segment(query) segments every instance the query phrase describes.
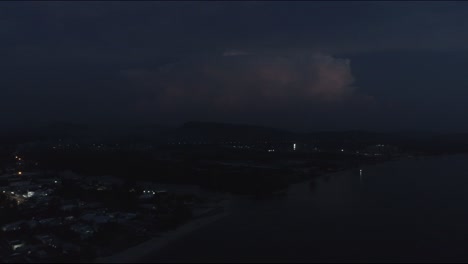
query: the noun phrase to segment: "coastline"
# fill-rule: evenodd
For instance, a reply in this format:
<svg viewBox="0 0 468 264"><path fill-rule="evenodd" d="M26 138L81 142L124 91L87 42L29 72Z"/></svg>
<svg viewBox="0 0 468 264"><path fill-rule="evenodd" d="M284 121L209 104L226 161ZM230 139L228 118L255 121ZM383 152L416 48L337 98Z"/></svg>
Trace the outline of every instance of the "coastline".
<svg viewBox="0 0 468 264"><path fill-rule="evenodd" d="M224 210L220 213L216 213L213 215L205 216L201 216L190 221L174 230L164 232L142 243L110 256L95 259L92 263L144 263L145 257L162 249L171 243L182 238L187 235L210 224L222 219L230 214L229 209L229 203L232 198L224 201L220 207ZM298 182L293 183L291 185L309 182L317 178L320 178L337 173L348 171L361 167L373 166L391 161L394 161L404 159L409 157L400 157L393 159L381 160L381 161L364 164L354 167L343 168L331 171L324 172L310 178L302 180Z"/></svg>
<svg viewBox="0 0 468 264"><path fill-rule="evenodd" d="M217 213L214 215L196 218L190 221L174 230L164 232L140 244L110 256L95 259L92 263L140 263L145 256L160 250L172 242L177 240L190 233L217 221L229 215L230 213L228 209L230 200L222 201L223 212Z"/></svg>

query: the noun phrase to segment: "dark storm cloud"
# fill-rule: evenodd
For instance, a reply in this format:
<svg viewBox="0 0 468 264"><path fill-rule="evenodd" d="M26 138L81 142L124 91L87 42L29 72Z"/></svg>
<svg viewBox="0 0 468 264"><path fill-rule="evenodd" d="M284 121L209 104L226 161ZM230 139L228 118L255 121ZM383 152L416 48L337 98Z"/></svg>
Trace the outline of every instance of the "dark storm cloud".
<svg viewBox="0 0 468 264"><path fill-rule="evenodd" d="M187 113L194 118L205 118L231 120L237 115L242 115L251 122L257 123L269 118L272 114L276 115L288 112L294 115L307 115L306 111L316 111L321 108L336 109L340 105L344 104L367 107L371 107L375 103L375 99L370 96L362 94L353 85L354 80L351 69L351 64L349 60L316 53L300 54L289 53L279 54L249 54L239 51L235 52L238 56L232 56L234 52L228 51L231 56L222 55L168 65L167 67L152 69L130 69L122 71L122 75L130 81L133 87L143 95L135 105L138 111L145 112L164 113L170 116L187 117Z"/></svg>
<svg viewBox="0 0 468 264"><path fill-rule="evenodd" d="M56 2L0 2L0 25L1 43L0 118L7 121L50 120L60 119L89 121L110 120L134 120L156 122L163 120L184 121L191 118L223 120L227 117L242 122L251 118L252 122L269 119L269 125L279 125L279 119L287 119L291 126L314 123L308 127L341 125L345 126L392 127L389 123L413 117L405 125L418 123L428 111L439 117L442 112L464 114L463 110L447 103L450 96L466 90L464 74L452 75L464 68L463 63L453 65L448 62L466 53L468 37L468 4L461 2L263 2L150 2ZM419 106L420 101L431 102ZM446 59L435 54L446 54ZM400 70L411 64L407 71ZM425 54L423 60L418 54Z"/></svg>
<svg viewBox="0 0 468 264"><path fill-rule="evenodd" d="M334 58L330 56L321 54L312 54L276 55L272 57L264 55L246 55L245 52L227 52L230 58L217 57L200 61L193 61L172 66L169 70L145 70L131 69L123 72L126 76L135 81L136 86L140 85L146 89L155 93L159 103L166 103L174 108L180 104L195 104L215 106L222 108L227 107L240 107L259 103L269 103L273 106L294 104L300 99L309 102L334 102L344 100L353 93L353 79L349 60ZM226 57L226 53L222 54Z"/></svg>

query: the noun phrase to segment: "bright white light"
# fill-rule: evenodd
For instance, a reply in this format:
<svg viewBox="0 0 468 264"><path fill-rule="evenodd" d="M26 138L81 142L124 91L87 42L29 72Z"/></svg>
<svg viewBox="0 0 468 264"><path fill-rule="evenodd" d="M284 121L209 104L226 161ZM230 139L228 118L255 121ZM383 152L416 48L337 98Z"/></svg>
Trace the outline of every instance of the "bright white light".
<svg viewBox="0 0 468 264"><path fill-rule="evenodd" d="M344 152L344 149L341 149L341 152Z"/></svg>
<svg viewBox="0 0 468 264"><path fill-rule="evenodd" d="M296 150L296 143L294 143L293 146L293 150Z"/></svg>

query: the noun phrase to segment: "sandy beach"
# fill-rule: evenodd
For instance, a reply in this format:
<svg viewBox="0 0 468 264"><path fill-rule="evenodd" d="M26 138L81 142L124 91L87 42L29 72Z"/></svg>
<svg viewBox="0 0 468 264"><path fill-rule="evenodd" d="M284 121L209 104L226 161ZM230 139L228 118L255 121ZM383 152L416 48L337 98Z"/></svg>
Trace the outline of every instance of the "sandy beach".
<svg viewBox="0 0 468 264"><path fill-rule="evenodd" d="M96 259L93 263L140 263L142 258L161 249L170 243L192 232L221 219L229 215L228 205L228 201L224 201L223 204L224 211L215 215L198 218L191 221L186 224L181 226L175 230L164 232L157 236L143 243L111 256Z"/></svg>

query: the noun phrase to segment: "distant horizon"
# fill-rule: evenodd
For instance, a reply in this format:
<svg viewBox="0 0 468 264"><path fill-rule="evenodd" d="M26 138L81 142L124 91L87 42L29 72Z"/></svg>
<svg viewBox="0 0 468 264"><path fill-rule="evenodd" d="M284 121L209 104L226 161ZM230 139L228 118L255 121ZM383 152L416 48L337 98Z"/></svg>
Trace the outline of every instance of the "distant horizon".
<svg viewBox="0 0 468 264"><path fill-rule="evenodd" d="M407 133L442 134L468 134L468 131L447 131L432 129L397 129L391 130L365 129L339 129L327 128L305 129L294 129L294 128L260 124L235 122L189 120L189 121L174 123L141 122L127 123L109 122L105 123L87 122L57 121L47 122L42 122L34 124L30 124L14 125L0 134L6 134L10 131L19 132L26 132L29 130L38 130L48 128L51 126L60 125L83 126L94 128L104 128L109 127L125 129L140 127L156 127L172 129L182 128L184 125L193 123L198 124L213 124L228 125L241 126L258 127L277 130L299 134L327 132L366 132L384 134L403 134Z"/></svg>

